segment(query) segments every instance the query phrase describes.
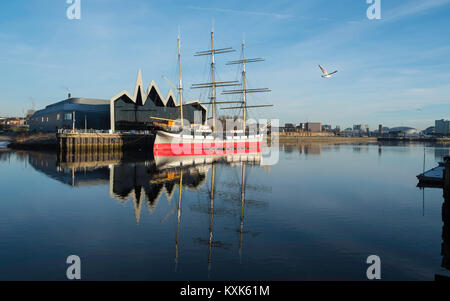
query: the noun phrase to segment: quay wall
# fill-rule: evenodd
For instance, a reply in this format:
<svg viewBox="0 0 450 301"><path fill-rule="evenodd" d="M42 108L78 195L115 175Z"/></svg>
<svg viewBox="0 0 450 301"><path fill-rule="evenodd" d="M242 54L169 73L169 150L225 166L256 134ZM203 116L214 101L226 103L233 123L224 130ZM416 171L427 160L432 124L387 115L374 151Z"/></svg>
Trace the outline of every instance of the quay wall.
<svg viewBox="0 0 450 301"><path fill-rule="evenodd" d="M116 133L112 134L101 133L59 133L57 135L58 147L60 151L65 153L94 152L108 152L120 150L135 149L152 149L155 137L155 135L150 133L146 134Z"/></svg>

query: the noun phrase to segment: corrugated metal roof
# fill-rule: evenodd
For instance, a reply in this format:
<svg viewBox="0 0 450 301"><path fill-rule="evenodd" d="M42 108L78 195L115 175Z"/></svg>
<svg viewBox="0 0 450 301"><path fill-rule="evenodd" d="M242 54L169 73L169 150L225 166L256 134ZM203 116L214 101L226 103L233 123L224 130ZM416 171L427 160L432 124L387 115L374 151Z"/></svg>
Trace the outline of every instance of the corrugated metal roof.
<svg viewBox="0 0 450 301"><path fill-rule="evenodd" d="M88 98L71 98L52 104L48 105L45 109L37 110L31 117L38 117L50 113L61 111L79 111L81 110L87 112L93 112L100 111L109 110L110 101L108 100Z"/></svg>

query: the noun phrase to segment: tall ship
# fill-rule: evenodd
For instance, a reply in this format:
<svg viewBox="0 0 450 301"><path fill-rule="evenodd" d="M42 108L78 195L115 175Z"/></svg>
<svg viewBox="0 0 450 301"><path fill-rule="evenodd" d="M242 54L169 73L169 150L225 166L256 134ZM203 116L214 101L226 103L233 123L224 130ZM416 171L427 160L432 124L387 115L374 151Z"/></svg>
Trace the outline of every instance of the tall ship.
<svg viewBox="0 0 450 301"><path fill-rule="evenodd" d="M241 81L216 81L216 66L215 57L219 54L234 52L235 50L230 47L226 48L214 48L214 31L211 31L211 49L195 53L195 56L207 56L211 57L210 71L211 77L209 82L193 84L191 89L208 89L210 93L207 102L200 102L212 106L211 117L206 119L206 124L183 124L183 90L181 70L181 57L180 36L178 36L178 66L179 78L178 87L170 83L178 93L180 108L180 120L170 120L156 131L153 150L155 156L220 156L232 154L255 154L260 153L263 144L264 130L270 123L262 126L258 124L247 125L247 110L253 108L269 107L274 105L247 105L247 93L266 93L271 91L267 88L249 89L246 82L246 64L265 60L261 58L253 58L249 59L245 57L245 41L242 42L242 56L240 60L230 61L227 65L242 65ZM239 110L238 126L234 122L231 129L226 127L227 123L223 118L217 118L217 106L222 104L234 104L236 106L220 108L224 110ZM241 100L225 101L217 101L217 88L234 87L229 90L222 90L221 95L241 95Z"/></svg>

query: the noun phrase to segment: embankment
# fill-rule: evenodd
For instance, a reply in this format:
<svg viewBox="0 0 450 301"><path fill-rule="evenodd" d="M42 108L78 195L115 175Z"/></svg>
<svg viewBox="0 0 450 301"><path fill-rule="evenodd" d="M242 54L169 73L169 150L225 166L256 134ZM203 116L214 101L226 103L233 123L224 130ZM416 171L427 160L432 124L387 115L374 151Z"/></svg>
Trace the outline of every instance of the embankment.
<svg viewBox="0 0 450 301"><path fill-rule="evenodd" d="M350 137L328 136L305 136L283 135L278 135L279 143L312 143L316 142L325 143L360 143L377 142L377 137ZM271 137L269 135L268 139L269 143L271 141Z"/></svg>
<svg viewBox="0 0 450 301"><path fill-rule="evenodd" d="M13 149L30 150L56 150L58 145L57 144L57 139L55 133L40 133L38 134L18 135L12 139L8 147Z"/></svg>

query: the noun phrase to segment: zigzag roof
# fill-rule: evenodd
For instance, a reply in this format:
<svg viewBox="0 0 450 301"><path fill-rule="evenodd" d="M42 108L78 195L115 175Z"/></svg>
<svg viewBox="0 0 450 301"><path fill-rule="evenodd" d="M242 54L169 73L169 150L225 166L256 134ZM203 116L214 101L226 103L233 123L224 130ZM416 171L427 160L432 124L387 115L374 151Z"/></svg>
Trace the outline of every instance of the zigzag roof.
<svg viewBox="0 0 450 301"><path fill-rule="evenodd" d="M134 95L132 96L127 92L129 91L124 90L111 98L111 103L125 96L131 101L135 103L141 103L143 106L150 97L149 97L153 88L156 92L157 96L162 100L163 106L167 106L170 100L172 100L174 106L178 107L179 105L176 100L176 97L172 89L170 89L166 97L163 96L155 82L152 80L148 87L146 92L144 93L143 83L142 76L142 71L139 69L137 77L134 91ZM187 104L197 104L200 106L206 111L206 107L200 104L199 100L195 100L184 103Z"/></svg>

